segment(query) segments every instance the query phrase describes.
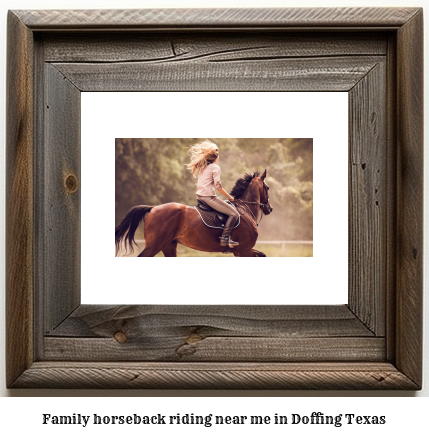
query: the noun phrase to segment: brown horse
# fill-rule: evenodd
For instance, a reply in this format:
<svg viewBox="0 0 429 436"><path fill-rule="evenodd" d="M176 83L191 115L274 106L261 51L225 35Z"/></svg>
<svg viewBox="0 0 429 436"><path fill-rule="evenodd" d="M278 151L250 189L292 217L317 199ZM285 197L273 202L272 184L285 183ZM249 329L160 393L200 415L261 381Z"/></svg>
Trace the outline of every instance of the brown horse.
<svg viewBox="0 0 429 436"><path fill-rule="evenodd" d="M220 245L220 237L223 229L208 228L203 222L196 208L177 203L168 203L157 206L136 206L130 210L121 223L115 230L116 254L120 249L122 241L133 250L134 238L135 233L141 221L144 220L144 231L146 246L138 257L152 257L162 251L165 257L177 257L177 247L178 243L196 250L207 252L225 252L226 247ZM265 181L267 173L266 169L262 175L257 171L252 175L246 174L237 181L230 194L236 199L235 204L240 214L240 224L233 232L233 238L240 245L228 250L238 257L266 257L263 253L258 251L253 248L257 240L258 234L258 217L260 208L265 215L269 215L273 210L269 202L268 192L269 188Z"/></svg>

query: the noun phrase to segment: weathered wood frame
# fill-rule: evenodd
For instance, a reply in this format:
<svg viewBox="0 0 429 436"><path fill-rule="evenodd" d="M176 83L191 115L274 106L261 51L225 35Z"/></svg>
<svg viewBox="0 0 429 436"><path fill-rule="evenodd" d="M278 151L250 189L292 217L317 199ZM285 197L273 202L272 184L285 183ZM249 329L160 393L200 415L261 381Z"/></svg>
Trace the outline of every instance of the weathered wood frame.
<svg viewBox="0 0 429 436"><path fill-rule="evenodd" d="M7 105L7 387L82 388L375 389L420 389L422 384L423 99L423 12L416 8L325 8L313 9L73 11L12 11L8 15ZM219 90L236 91L336 90L349 92L350 137L349 156L349 303L345 306L258 306L135 306L113 307L80 305L80 91ZM242 66L257 65L250 80L243 80ZM131 78L130 65L146 74L144 81ZM281 40L286 34L295 42L294 54ZM135 58L124 49L134 44L143 58ZM245 40L264 39L264 46L246 46ZM282 80L290 69L299 80ZM147 38L159 48L138 45ZM195 34L210 47L200 48ZM152 50L161 50L160 58L151 58ZM179 57L183 62L164 66ZM235 72L225 65L234 61ZM181 72L174 77L168 68ZM164 53L167 42L171 53Z"/></svg>

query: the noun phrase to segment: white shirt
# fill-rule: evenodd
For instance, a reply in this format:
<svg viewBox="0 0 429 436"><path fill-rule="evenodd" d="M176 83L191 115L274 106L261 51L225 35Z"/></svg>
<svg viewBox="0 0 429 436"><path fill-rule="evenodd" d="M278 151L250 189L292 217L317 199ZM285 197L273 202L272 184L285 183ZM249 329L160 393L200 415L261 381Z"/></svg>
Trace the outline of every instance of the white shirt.
<svg viewBox="0 0 429 436"><path fill-rule="evenodd" d="M220 179L221 170L219 166L213 163L211 163L198 174L197 192L195 193L200 196L216 196L215 186L219 190L222 186Z"/></svg>

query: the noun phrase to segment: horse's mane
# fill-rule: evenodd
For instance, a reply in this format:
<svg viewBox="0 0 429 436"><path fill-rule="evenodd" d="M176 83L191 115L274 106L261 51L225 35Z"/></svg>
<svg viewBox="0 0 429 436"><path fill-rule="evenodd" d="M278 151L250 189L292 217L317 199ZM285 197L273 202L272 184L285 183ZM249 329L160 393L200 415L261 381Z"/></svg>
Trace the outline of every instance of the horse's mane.
<svg viewBox="0 0 429 436"><path fill-rule="evenodd" d="M234 187L233 188L230 193L230 195L236 198L238 198L242 196L248 187L251 181L256 177L260 176L260 172L258 170L251 174L245 173L243 177L237 180Z"/></svg>

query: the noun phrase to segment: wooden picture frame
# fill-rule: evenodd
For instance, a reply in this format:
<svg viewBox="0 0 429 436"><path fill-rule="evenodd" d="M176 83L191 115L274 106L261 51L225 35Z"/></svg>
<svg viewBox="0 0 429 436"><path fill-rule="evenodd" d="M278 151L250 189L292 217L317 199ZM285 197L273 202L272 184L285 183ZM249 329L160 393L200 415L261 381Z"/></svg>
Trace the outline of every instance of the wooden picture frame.
<svg viewBox="0 0 429 436"><path fill-rule="evenodd" d="M422 383L423 157L423 11L418 8L322 8L312 9L9 11L8 19L7 90L7 297L7 387L19 388L320 389L421 389ZM80 95L82 91L344 91L349 93L349 303L343 306L84 306L80 302Z"/></svg>

